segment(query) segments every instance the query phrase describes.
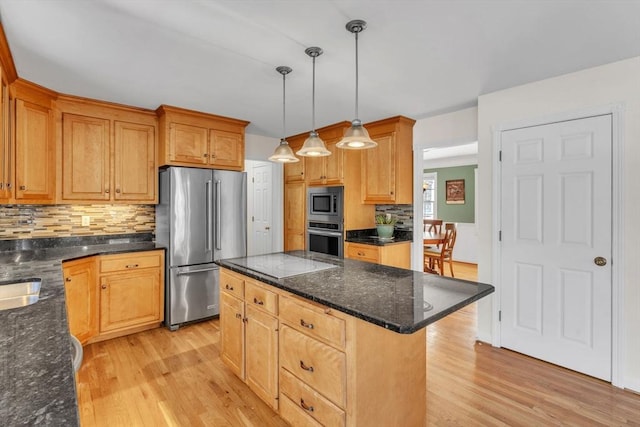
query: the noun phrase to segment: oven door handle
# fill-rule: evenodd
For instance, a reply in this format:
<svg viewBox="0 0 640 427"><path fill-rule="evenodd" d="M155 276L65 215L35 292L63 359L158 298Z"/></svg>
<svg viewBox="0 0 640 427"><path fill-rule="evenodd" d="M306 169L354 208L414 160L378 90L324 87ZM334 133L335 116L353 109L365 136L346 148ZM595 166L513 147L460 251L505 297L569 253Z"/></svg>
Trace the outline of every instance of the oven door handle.
<svg viewBox="0 0 640 427"><path fill-rule="evenodd" d="M312 234L324 236L339 237L343 237L343 234L340 232L327 231L314 229L307 229L308 234Z"/></svg>

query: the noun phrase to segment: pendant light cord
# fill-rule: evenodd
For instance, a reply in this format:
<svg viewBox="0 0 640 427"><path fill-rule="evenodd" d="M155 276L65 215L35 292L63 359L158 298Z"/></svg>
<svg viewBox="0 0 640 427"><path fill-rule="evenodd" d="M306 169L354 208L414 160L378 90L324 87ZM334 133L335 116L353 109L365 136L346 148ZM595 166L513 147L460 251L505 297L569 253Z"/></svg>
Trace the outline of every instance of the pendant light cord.
<svg viewBox="0 0 640 427"><path fill-rule="evenodd" d="M315 132L315 63L317 54L312 57L313 62L312 79L312 131Z"/></svg>
<svg viewBox="0 0 640 427"><path fill-rule="evenodd" d="M285 115L285 101L286 97L285 86L285 82L286 74L282 73L283 81L283 105L282 109L283 113L282 126L282 139L284 140L286 136Z"/></svg>
<svg viewBox="0 0 640 427"><path fill-rule="evenodd" d="M355 83L355 119L359 119L358 110L358 101L359 103L358 95L359 91L358 90L358 83L359 85L358 78L359 74L358 69L358 35L359 31L355 31L355 70L356 74Z"/></svg>

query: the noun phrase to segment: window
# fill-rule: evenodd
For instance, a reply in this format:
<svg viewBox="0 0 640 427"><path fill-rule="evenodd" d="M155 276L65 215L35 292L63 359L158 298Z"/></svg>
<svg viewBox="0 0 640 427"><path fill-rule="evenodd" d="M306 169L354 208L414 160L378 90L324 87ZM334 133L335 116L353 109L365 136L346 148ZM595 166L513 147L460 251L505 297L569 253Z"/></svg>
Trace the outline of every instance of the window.
<svg viewBox="0 0 640 427"><path fill-rule="evenodd" d="M433 219L437 218L437 205L436 201L437 197L437 173L430 173L424 174L423 181L423 219Z"/></svg>

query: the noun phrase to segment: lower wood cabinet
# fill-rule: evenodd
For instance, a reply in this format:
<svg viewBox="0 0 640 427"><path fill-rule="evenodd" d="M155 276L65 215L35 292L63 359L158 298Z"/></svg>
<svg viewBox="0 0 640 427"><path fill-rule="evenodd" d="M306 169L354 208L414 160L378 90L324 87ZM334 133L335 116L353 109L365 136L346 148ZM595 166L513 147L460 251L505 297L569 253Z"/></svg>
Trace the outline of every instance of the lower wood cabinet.
<svg viewBox="0 0 640 427"><path fill-rule="evenodd" d="M91 257L63 263L67 311L70 331L82 344L99 341L157 327L164 319L164 250L122 254Z"/></svg>
<svg viewBox="0 0 640 427"><path fill-rule="evenodd" d="M294 426L323 426L424 425L426 417L426 333L424 328L412 334L400 334L291 294L285 291L223 268L220 275L221 301L220 323L222 360L261 398L279 412L280 416ZM245 295L238 297L238 289L243 289Z"/></svg>
<svg viewBox="0 0 640 427"><path fill-rule="evenodd" d="M402 268L410 269L411 259L411 242L406 242L390 244L382 246L364 244L349 242L345 242L345 258L355 259L367 262L375 263Z"/></svg>

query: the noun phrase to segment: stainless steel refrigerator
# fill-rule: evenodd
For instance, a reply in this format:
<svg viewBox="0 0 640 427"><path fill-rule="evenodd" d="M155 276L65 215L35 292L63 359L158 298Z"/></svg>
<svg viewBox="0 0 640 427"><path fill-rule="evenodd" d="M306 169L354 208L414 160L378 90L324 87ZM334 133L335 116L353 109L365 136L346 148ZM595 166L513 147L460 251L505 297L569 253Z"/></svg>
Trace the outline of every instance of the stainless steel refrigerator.
<svg viewBox="0 0 640 427"><path fill-rule="evenodd" d="M165 325L172 330L176 330L183 323L204 319L219 314L219 269L213 260L246 256L246 173L229 171L178 167L170 167L161 171L159 180L160 192L159 203L156 207L156 242L167 248L165 283Z"/></svg>

